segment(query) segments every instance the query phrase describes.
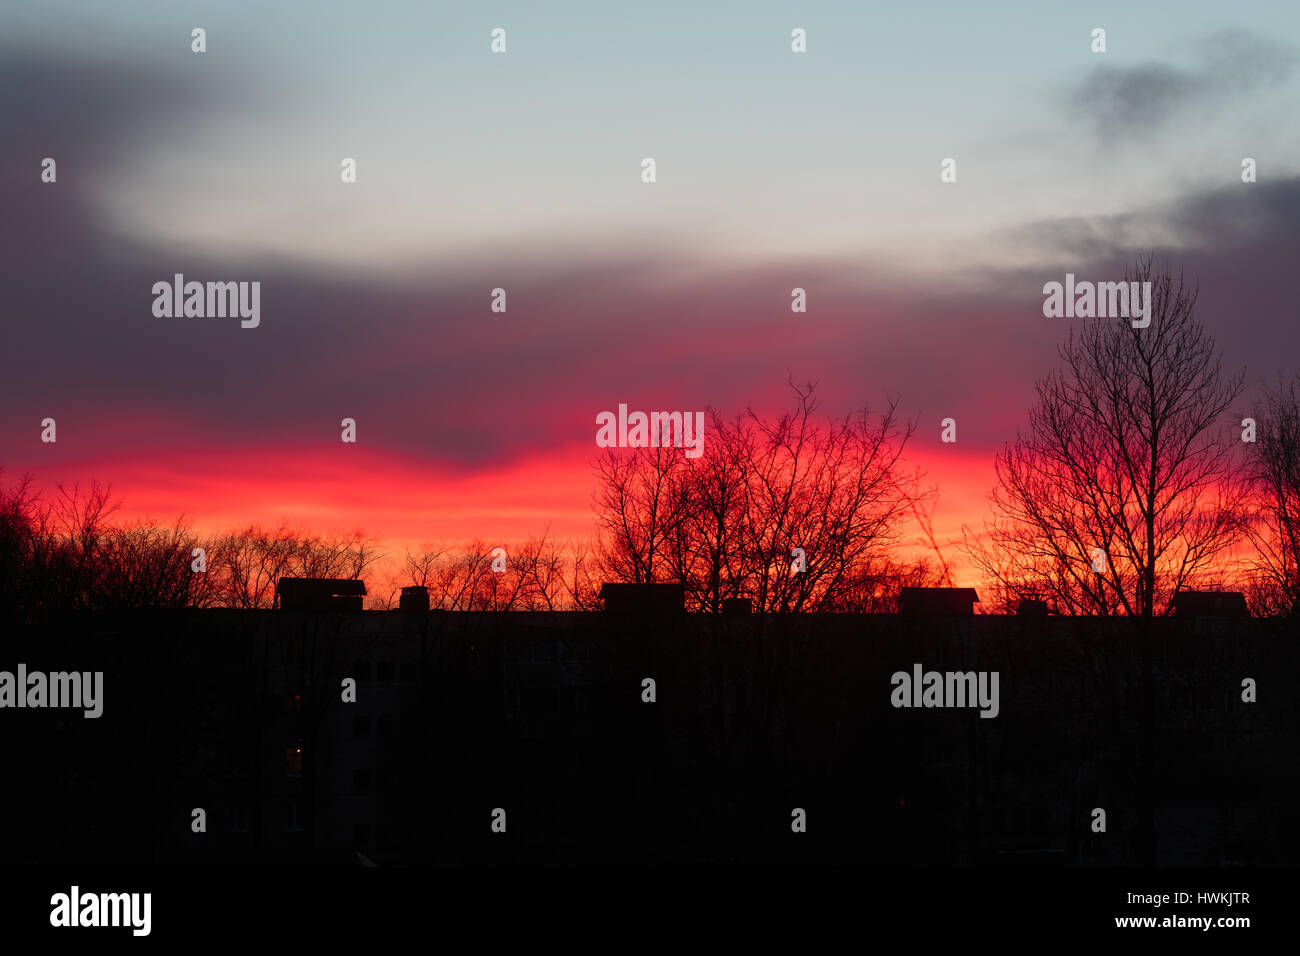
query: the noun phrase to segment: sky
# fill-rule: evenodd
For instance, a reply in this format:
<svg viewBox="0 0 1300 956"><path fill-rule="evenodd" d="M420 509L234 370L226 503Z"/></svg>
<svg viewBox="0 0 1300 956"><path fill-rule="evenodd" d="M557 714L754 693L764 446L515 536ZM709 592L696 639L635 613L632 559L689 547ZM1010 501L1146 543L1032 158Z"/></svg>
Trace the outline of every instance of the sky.
<svg viewBox="0 0 1300 956"><path fill-rule="evenodd" d="M0 13L0 277L4 290L0 366L0 481L31 473L37 486L111 480L128 517L185 518L201 531L285 520L318 531L362 529L398 549L434 541L519 541L548 528L560 538L591 535L595 414L612 408L781 411L788 403L787 379L816 382L823 412L836 415L894 397L918 429L906 457L939 491L934 525L944 543L983 523L996 450L1026 426L1036 381L1053 368L1070 320L1044 318L1042 284L1065 278L1117 279L1138 254L1152 252L1200 283L1199 316L1252 386L1296 371L1300 337L1293 277L1300 248L1300 8L1293 3L896 4L692 3L623 8L607 3L45 3ZM178 273L197 280L261 282L261 321L154 316L152 285ZM790 312L792 288L807 289L808 312ZM342 418L357 420L357 443L340 442ZM943 418L957 420L957 442L939 442ZM956 159L957 182L940 182L940 162ZM43 418L57 420L57 443L41 442ZM792 29L807 31L807 53L791 52ZM357 182L340 181L343 158L356 159ZM1257 182L1242 183L1242 158L1257 161ZM488 308L496 287L509 296L504 315ZM43 158L57 160L57 181L41 182ZM207 52L191 51L193 28L206 30ZM506 30L506 53L489 49L495 27ZM644 157L656 159L656 182L641 182ZM1092 52L1095 27L1106 29L1106 52Z"/></svg>

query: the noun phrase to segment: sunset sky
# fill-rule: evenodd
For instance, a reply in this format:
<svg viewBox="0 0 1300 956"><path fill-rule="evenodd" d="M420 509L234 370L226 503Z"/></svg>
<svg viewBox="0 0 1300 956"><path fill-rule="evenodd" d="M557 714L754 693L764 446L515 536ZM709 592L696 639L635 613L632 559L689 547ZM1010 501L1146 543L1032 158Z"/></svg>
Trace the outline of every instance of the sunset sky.
<svg viewBox="0 0 1300 956"><path fill-rule="evenodd" d="M1251 385L1296 371L1300 340L1295 284L1300 238L1300 5L1249 7L1206 2L1064 5L905 4L884 12L858 4L654 4L631 14L599 3L377 4L45 2L5 11L0 39L0 271L5 295L0 377L0 481L112 481L129 517L186 518L200 531L285 520L318 531L363 529L396 549L431 541L517 542L550 526L558 538L590 536L596 413L615 408L777 412L787 404L786 377L817 382L823 412L836 415L895 396L918 429L907 459L940 489L935 528L945 542L984 520L995 450L1026 425L1035 380L1052 368L1070 320L1044 318L1042 285L1072 272L1082 279L1118 279L1137 254L1151 250L1200 283L1199 311L1232 368L1246 366ZM261 281L261 326L244 330L237 319L155 318L151 286L178 272L193 280ZM507 288L508 313L489 312L492 288ZM489 52L491 28L507 29L507 53ZM791 28L807 29L808 53L790 52ZM357 420L358 444L340 442L341 418ZM939 442L942 418L957 419L957 444ZM791 288L807 289L808 313L791 313ZM1242 157L1258 161L1258 183L1241 182ZM357 159L358 182L340 182L342 158ZM642 157L656 158L657 183L640 182ZM42 158L57 159L57 183L40 182ZM939 182L944 157L957 159L957 183ZM207 30L207 53L190 52L192 28ZM1092 28L1107 29L1107 53L1090 51ZM43 418L57 420L58 443L40 442Z"/></svg>

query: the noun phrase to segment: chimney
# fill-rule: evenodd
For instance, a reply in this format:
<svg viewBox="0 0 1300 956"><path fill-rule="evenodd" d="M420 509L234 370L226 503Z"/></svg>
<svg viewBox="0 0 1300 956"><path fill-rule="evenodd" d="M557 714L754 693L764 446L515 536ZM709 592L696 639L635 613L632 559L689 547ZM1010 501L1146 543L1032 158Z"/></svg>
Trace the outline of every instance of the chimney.
<svg viewBox="0 0 1300 956"><path fill-rule="evenodd" d="M752 613L753 607L752 599L744 597L735 597L731 598L725 598L722 603L722 613L729 616L748 615Z"/></svg>
<svg viewBox="0 0 1300 956"><path fill-rule="evenodd" d="M900 613L906 615L949 615L970 616L974 615L973 604L980 601L974 588L920 587L902 587L900 597Z"/></svg>
<svg viewBox="0 0 1300 956"><path fill-rule="evenodd" d="M1244 593L1225 591L1177 591L1173 597L1172 608L1174 616L1188 617L1192 616L1205 617L1250 617Z"/></svg>
<svg viewBox="0 0 1300 956"><path fill-rule="evenodd" d="M277 580L276 591L280 610L298 612L361 611L363 606L362 598L366 593L364 582L358 579L286 578Z"/></svg>
<svg viewBox="0 0 1300 956"><path fill-rule="evenodd" d="M601 588L599 596L607 613L644 615L685 613L685 592L682 584L660 583L637 584L629 583L604 583Z"/></svg>
<svg viewBox="0 0 1300 956"><path fill-rule="evenodd" d="M427 613L430 609L430 601L427 587L421 586L402 587L399 605L400 611L407 613Z"/></svg>

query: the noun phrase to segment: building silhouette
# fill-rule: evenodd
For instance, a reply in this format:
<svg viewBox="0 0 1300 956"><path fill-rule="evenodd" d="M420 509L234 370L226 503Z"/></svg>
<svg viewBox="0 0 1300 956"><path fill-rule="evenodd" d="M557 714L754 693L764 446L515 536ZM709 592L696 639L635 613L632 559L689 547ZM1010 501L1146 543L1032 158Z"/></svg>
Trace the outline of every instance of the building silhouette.
<svg viewBox="0 0 1300 956"><path fill-rule="evenodd" d="M1134 863L1141 680L1140 631L1131 620L1038 615L972 616L966 596L916 597L904 607L945 607L946 613L790 615L680 613L680 592L606 586L606 612L449 612L427 609L427 595L409 588L398 611L357 611L355 586L281 583L279 611L193 610L71 614L15 637L14 656L34 668L104 671L104 717L31 710L4 713L11 765L25 768L24 786L7 792L12 862L50 864L356 863L359 855L379 865L634 864L1084 865ZM1295 858L1297 643L1284 622L1189 613L1223 606L1194 602L1155 624L1157 861L1166 864L1281 863ZM900 709L891 705L891 675L920 663L926 670L999 672L1001 701L994 720L968 708ZM1106 808L1108 832L1091 832L1091 811ZM807 833L791 832L792 809L806 810ZM507 811L504 835L489 827L495 808ZM1254 703L1242 699L1246 678L1259 686ZM206 811L206 831L193 830L195 808Z"/></svg>

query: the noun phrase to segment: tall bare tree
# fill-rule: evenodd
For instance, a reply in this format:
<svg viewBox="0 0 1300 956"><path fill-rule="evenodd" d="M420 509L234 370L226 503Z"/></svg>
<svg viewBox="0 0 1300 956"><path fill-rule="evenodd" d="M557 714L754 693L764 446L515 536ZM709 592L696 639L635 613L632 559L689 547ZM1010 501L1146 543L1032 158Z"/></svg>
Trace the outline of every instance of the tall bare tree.
<svg viewBox="0 0 1300 956"><path fill-rule="evenodd" d="M1063 365L1037 384L1038 403L1030 413L1029 431L1004 448L995 460L998 485L992 496L994 517L987 528L987 542L972 544L973 558L998 586L1027 597L1048 594L1069 613L1148 617L1168 612L1173 593L1204 578L1244 531L1245 488L1239 472L1239 433L1224 420L1225 410L1241 394L1244 374L1225 374L1214 342L1194 314L1197 293L1167 268L1154 272L1148 256L1126 275L1126 281L1152 282L1151 324L1140 329L1127 320L1088 319L1059 350Z"/></svg>
<svg viewBox="0 0 1300 956"><path fill-rule="evenodd" d="M1254 495L1249 534L1258 556L1255 569L1257 574L1256 607L1264 613L1300 614L1300 374L1288 382L1280 381L1275 387L1267 389L1252 411L1256 426L1255 442L1247 444Z"/></svg>
<svg viewBox="0 0 1300 956"><path fill-rule="evenodd" d="M682 448L637 448L628 456L608 451L596 463L598 486L594 503L598 530L606 544L600 555L602 569L612 580L633 583L652 583L673 577L673 570L669 565L669 543L687 513L687 461Z"/></svg>
<svg viewBox="0 0 1300 956"><path fill-rule="evenodd" d="M1138 856L1144 863L1154 863L1156 848L1153 785L1155 754L1154 615L1168 612L1175 592L1212 572L1244 530L1245 485L1239 470L1239 434L1224 421L1224 413L1241 392L1245 374L1224 374L1216 345L1194 314L1197 293L1166 267L1156 272L1147 256L1126 273L1125 282L1151 283L1149 322L1138 328L1128 319L1088 319L1059 350L1063 365L1037 384L1038 403L1030 413L1029 431L1004 448L995 461L998 483L992 497L994 516L987 529L988 541L972 545L971 554L1003 595L1051 596L1063 611L1104 616L1120 613L1136 619L1143 672L1134 690L1142 721L1133 756L1138 783Z"/></svg>

